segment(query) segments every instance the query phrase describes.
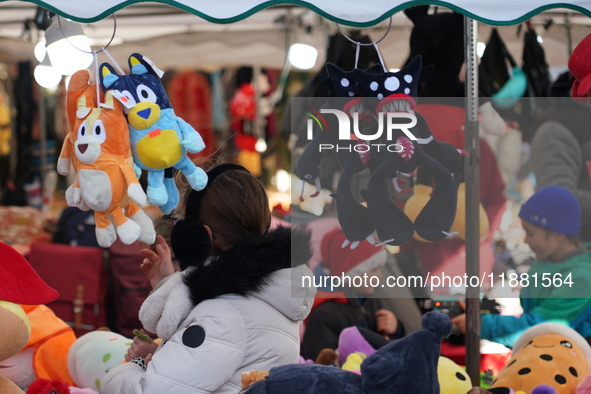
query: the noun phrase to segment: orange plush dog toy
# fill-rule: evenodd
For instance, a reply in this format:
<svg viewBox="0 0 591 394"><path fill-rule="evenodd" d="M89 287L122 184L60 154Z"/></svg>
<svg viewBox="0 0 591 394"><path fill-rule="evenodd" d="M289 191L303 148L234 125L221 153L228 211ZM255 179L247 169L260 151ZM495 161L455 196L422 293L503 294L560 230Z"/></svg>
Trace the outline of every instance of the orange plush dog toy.
<svg viewBox="0 0 591 394"><path fill-rule="evenodd" d="M73 130L76 120L76 109L78 98L85 93L96 94L96 84L89 84L90 74L87 70L82 70L74 74L68 86L67 101L67 117L69 125L69 131L64 140L57 165L57 172L65 177L68 174L71 162L75 171L78 171L79 162L74 152L73 141L76 136L77 130ZM89 208L82 202L79 208L86 212ZM103 100L102 92L99 91L100 99ZM73 189L68 189L68 194L72 193Z"/></svg>
<svg viewBox="0 0 591 394"><path fill-rule="evenodd" d="M75 101L68 99L67 108L69 118L73 119L69 140L75 156L74 167L76 171L76 178L73 185L66 194L68 205L83 208L87 206L95 211L97 241L101 247L110 247L118 236L124 244L130 244L137 240L150 244L155 242L155 233L152 222L140 207L146 204L146 196L134 172L127 123L120 102L114 99L111 93L107 91L104 104L96 105L96 91L82 88L83 81L88 81L88 71L84 70L73 75L70 84L74 83L78 90L83 92Z"/></svg>

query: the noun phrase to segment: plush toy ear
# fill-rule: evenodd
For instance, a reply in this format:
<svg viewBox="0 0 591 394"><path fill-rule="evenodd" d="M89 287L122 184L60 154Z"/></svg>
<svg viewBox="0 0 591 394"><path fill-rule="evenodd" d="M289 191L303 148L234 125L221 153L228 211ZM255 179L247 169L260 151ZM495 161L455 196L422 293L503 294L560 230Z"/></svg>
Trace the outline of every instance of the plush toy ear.
<svg viewBox="0 0 591 394"><path fill-rule="evenodd" d="M73 74L68 85L68 92L72 92L86 88L89 84L90 74L88 70L81 70Z"/></svg>
<svg viewBox="0 0 591 394"><path fill-rule="evenodd" d="M77 102L77 108L76 115L78 119L84 119L91 112L91 108L93 108L93 102L92 97L90 93L86 93L82 95L81 95Z"/></svg>
<svg viewBox="0 0 591 394"><path fill-rule="evenodd" d="M422 5L418 6L412 7L404 9L405 16L406 15L415 25L418 20L422 18L428 14L429 6L430 5Z"/></svg>
<svg viewBox="0 0 591 394"><path fill-rule="evenodd" d="M129 57L128 61L131 72L131 74L137 75L150 74L157 75L155 71L149 63L145 61L143 55L138 53L134 53Z"/></svg>
<svg viewBox="0 0 591 394"><path fill-rule="evenodd" d="M115 99L112 93L112 91L108 91L105 96L105 104L110 107L114 109L115 111L120 112L122 111L122 104L118 101L120 100Z"/></svg>
<svg viewBox="0 0 591 394"><path fill-rule="evenodd" d="M105 92L120 78L116 70L108 63L102 63L99 69L99 74L101 89Z"/></svg>

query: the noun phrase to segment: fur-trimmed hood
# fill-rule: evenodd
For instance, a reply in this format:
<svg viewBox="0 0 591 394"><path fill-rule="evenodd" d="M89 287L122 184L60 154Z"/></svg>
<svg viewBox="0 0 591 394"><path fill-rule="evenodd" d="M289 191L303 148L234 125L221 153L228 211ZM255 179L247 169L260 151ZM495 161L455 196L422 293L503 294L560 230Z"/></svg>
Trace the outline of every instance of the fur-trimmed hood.
<svg viewBox="0 0 591 394"><path fill-rule="evenodd" d="M306 264L312 256L310 243L311 233L294 227L291 228L280 226L261 236L243 238L232 248L207 265L193 268L185 276L184 282L190 289L192 302L196 305L205 300L214 298L227 294L245 295L260 293L269 282L272 274L281 269L295 267ZM287 287L284 291L291 291Z"/></svg>

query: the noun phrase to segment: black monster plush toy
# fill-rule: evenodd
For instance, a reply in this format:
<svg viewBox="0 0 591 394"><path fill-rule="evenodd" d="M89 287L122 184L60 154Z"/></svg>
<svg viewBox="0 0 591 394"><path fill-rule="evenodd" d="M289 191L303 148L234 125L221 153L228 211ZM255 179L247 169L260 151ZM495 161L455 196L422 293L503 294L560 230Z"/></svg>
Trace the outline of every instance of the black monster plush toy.
<svg viewBox="0 0 591 394"><path fill-rule="evenodd" d="M339 140L336 116L327 116L327 132L317 130L315 137L302 155L298 164L298 173L303 182L315 180L318 194L320 187L318 179L319 169L323 156L319 148L320 144L327 143L338 147L337 156L344 169L335 196L338 219L346 238L343 248L350 242L353 249L364 240L374 244L373 232L382 244L401 245L411 240L415 231L426 240L439 241L452 236L449 232L455 216L457 196L457 185L452 174L458 171L461 163L460 154L452 145L435 140L424 118L414 111L419 88L431 71L423 69L421 57L417 57L399 72L380 72L384 69L379 65L364 71L356 69L346 72L331 64L327 64L328 77L322 79L332 96L322 109L339 109L352 118L355 131L348 140ZM436 187L432 196L413 223L392 201L386 183L391 181L396 189L400 191L398 175L411 173L421 166L435 178ZM358 202L351 191L351 184L354 173L360 172L367 168L373 173L367 189L360 192L367 203L367 207ZM390 129L385 123L397 118L399 114L410 114L417 121L405 128ZM374 148L381 146L397 146L395 150ZM371 134L363 134L359 130L369 130Z"/></svg>

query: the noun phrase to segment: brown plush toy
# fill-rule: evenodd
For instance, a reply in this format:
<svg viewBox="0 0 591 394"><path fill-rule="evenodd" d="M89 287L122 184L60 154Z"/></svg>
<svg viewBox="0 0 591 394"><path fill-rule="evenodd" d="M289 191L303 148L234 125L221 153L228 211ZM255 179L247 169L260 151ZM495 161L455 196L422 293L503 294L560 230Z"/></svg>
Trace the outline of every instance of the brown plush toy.
<svg viewBox="0 0 591 394"><path fill-rule="evenodd" d="M515 392L521 391L527 394L531 394L533 389L540 385L548 385L554 388L557 394L574 394L577 386L589 373L591 362L591 348L585 339L573 329L557 323L543 323L527 329L519 338L515 344L510 362L501 370L496 380L490 385L489 390L502 387L512 388Z"/></svg>
<svg viewBox="0 0 591 394"><path fill-rule="evenodd" d="M18 353L28 342L31 332L30 324L23 309L19 304L24 304L28 305L48 303L57 299L58 293L47 285L34 271L24 257L9 246L0 242L0 277L2 281L0 285L0 368L10 368L10 365L2 365L2 361L7 359ZM23 394L22 390L11 381L0 375L0 394Z"/></svg>
<svg viewBox="0 0 591 394"><path fill-rule="evenodd" d="M241 373L242 385L242 389L243 389L258 381L264 380L267 375L268 377L269 373L269 372L265 370L255 370L247 372L243 372Z"/></svg>

